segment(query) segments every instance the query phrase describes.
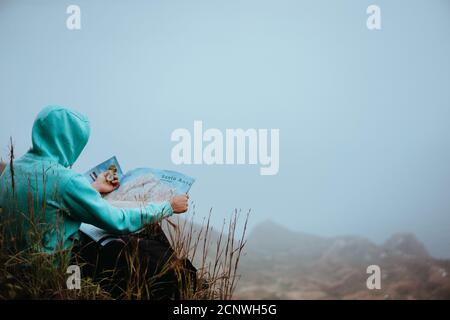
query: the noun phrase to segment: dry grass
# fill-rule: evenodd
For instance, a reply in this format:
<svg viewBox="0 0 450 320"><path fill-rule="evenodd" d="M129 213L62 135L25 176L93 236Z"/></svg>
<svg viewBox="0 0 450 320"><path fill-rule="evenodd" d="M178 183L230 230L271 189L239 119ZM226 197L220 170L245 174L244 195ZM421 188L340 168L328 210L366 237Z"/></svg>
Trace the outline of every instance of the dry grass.
<svg viewBox="0 0 450 320"><path fill-rule="evenodd" d="M179 258L186 258L194 262L198 269L198 289L195 293L191 290L183 293L183 299L219 299L224 300L232 298L235 289L239 278L238 271L238 267L245 243L245 238L249 213L248 211L243 222L243 228L239 238L237 235L237 228L239 225L240 212L235 211L228 221L224 221L220 232L215 232L211 225L211 210L208 216L199 227L194 222L194 213L189 220L179 218L175 226L167 226L166 228L170 242L176 253Z"/></svg>

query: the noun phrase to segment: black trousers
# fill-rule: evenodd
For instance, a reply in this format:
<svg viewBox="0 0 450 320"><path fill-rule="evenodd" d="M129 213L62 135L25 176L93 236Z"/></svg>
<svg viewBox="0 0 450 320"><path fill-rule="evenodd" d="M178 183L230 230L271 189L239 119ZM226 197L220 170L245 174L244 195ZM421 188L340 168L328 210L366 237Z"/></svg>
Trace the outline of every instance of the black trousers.
<svg viewBox="0 0 450 320"><path fill-rule="evenodd" d="M196 269L188 259L178 259L159 225L138 234L132 234L109 239L106 244L100 245L83 234L79 245L74 250L76 263L82 267L82 276L90 277L99 284L115 298L142 299L177 299L186 298L186 295L193 294L197 288ZM138 291L141 295L135 295Z"/></svg>

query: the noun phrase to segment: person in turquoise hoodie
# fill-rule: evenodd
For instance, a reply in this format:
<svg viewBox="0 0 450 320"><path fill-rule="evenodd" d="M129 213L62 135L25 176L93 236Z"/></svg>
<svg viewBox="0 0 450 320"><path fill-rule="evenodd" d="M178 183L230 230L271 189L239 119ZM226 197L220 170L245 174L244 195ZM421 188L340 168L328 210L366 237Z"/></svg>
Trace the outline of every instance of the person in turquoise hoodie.
<svg viewBox="0 0 450 320"><path fill-rule="evenodd" d="M178 195L160 204L151 203L142 208L127 209L114 207L102 198L102 193L112 192L118 184L116 180L112 184L106 180L105 175L100 175L92 185L83 175L75 172L71 168L88 142L90 131L90 125L87 117L73 110L59 106L47 106L37 116L32 127L32 148L24 155L6 166L0 178L0 203L2 224L8 219L11 228L8 229L21 244L22 248L32 248L40 252L53 253L63 250L70 250L80 237L79 228L82 221L116 234L127 234L139 230L146 224L160 220L170 216L174 213L184 213L188 207L188 195ZM39 238L31 235L36 233L40 234Z"/></svg>

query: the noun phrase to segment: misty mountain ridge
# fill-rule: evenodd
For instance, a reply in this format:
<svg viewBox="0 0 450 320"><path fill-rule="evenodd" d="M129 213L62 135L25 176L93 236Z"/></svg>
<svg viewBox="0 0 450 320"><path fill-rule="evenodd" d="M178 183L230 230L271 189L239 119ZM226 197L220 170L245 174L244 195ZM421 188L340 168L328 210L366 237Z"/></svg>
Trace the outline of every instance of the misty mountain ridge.
<svg viewBox="0 0 450 320"><path fill-rule="evenodd" d="M251 299L403 299L450 299L450 278L448 274L450 267L450 260L441 260L431 257L423 244L411 233L395 233L383 243L378 245L363 237L357 236L345 236L323 237L303 232L296 232L269 220L255 226L248 236L245 256L242 259L240 267L241 278L236 294L236 298ZM365 286L368 277L367 270L368 265L376 265L381 268L382 290L370 290Z"/></svg>
<svg viewBox="0 0 450 320"><path fill-rule="evenodd" d="M360 256L366 260L371 256L375 257L384 257L387 255L397 255L426 258L430 258L428 251L413 233L395 233L380 245L375 244L365 237L348 235L344 236L324 237L300 231L293 231L277 223L270 220L266 220L253 228L248 237L247 242L247 252L258 253L268 255L275 255L286 253L302 257L306 256L310 257L313 256L320 257L325 259L334 255L342 255L343 258L349 254Z"/></svg>

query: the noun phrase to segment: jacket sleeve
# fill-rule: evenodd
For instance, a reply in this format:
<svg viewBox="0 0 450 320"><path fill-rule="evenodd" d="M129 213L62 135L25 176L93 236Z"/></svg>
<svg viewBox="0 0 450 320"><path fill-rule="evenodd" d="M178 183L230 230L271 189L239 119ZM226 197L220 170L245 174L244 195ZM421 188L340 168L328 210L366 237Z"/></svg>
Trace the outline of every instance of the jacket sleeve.
<svg viewBox="0 0 450 320"><path fill-rule="evenodd" d="M172 208L168 201L163 202L160 204L149 204L140 208L118 208L111 205L105 200L101 196L89 183L89 182L84 176L78 175L69 180L65 188L62 200L66 209L68 209L68 213L72 218L98 227L110 232L123 234L137 231L142 228L145 224L161 220L173 214Z"/></svg>

